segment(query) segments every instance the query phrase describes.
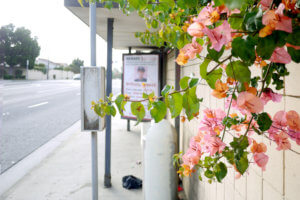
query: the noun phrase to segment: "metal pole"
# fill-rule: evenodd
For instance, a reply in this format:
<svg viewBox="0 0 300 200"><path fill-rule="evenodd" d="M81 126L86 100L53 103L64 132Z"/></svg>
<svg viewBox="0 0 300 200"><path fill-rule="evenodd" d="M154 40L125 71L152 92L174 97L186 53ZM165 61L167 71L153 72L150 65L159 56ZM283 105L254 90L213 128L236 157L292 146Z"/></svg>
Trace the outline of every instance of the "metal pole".
<svg viewBox="0 0 300 200"><path fill-rule="evenodd" d="M177 64L177 62L175 62L175 90L180 90L180 86L179 83L181 75L181 72L180 65ZM175 128L176 130L178 135L177 136L178 153L180 150L180 143L179 145L180 141L180 118L178 115L175 119ZM175 56L177 57L179 53L179 51L180 50L176 49Z"/></svg>
<svg viewBox="0 0 300 200"><path fill-rule="evenodd" d="M92 166L91 171L92 169L92 199L94 200L98 200L98 161L97 142L97 132L92 131L94 132L91 132L91 154ZM90 54L91 56L90 58L91 66L96 66L96 7L95 3L89 3L90 11L89 15L90 14L89 18L90 22L90 46L91 50Z"/></svg>
<svg viewBox="0 0 300 200"><path fill-rule="evenodd" d="M26 63L26 80L28 80L28 72L29 64L29 60L27 60Z"/></svg>
<svg viewBox="0 0 300 200"><path fill-rule="evenodd" d="M111 187L111 116L106 115L106 127L105 148L105 169L104 182L104 186L108 188ZM113 25L114 19L112 18L108 18L107 21L107 82L106 95L109 95L112 91L112 57L113 37Z"/></svg>
<svg viewBox="0 0 300 200"><path fill-rule="evenodd" d="M127 119L127 131L130 132L130 119ZM127 50L129 50L129 54L133 53L132 52L131 49L132 51L132 47L128 47L130 48ZM124 72L123 71L123 73L124 73Z"/></svg>
<svg viewBox="0 0 300 200"><path fill-rule="evenodd" d="M97 142L97 132L93 131L92 133L91 131L91 148L92 172L92 199L94 200L98 200L98 159Z"/></svg>

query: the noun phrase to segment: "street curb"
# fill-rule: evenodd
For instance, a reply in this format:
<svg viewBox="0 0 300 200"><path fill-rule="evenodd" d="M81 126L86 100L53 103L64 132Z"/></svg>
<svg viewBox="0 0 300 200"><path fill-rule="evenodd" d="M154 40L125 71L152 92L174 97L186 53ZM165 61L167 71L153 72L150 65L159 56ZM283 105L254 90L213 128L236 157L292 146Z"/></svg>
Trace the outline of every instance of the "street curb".
<svg viewBox="0 0 300 200"><path fill-rule="evenodd" d="M41 146L29 155L19 162L2 174L0 176L0 196L4 194L7 191L15 184L20 180L35 167L39 164L50 154L61 144L65 141L70 138L70 136L80 131L80 120L76 122L70 127L43 145Z"/></svg>

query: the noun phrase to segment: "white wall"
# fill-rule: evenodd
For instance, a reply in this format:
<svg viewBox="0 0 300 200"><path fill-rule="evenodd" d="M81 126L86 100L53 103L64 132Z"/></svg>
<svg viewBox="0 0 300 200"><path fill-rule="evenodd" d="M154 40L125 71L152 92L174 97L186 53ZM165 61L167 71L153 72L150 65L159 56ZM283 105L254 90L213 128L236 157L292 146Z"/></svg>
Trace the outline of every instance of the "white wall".
<svg viewBox="0 0 300 200"><path fill-rule="evenodd" d="M56 80L69 79L73 79L74 73L70 71L55 70L51 69L49 71L49 80L53 80L54 79L54 75L56 76ZM47 74L44 74L43 72L35 70L28 70L28 79L31 80L46 80L47 78ZM25 74L25 71L24 72Z"/></svg>
<svg viewBox="0 0 300 200"><path fill-rule="evenodd" d="M290 151L277 151L274 143L264 141L268 148L267 153L269 156L269 161L267 165L266 171L263 172L259 167L253 165L249 168L249 172L239 179L235 179L235 172L232 168L228 170L228 174L222 184L216 183L200 182L196 173L191 178L184 178L183 182L186 195L189 200L261 200L295 200L300 199L300 156ZM290 75L285 78L285 87L283 91L282 103L269 103L264 109L273 116L278 110L294 110L300 113L300 91L299 82L300 68L299 64L292 64L286 65ZM188 147L190 138L196 134L198 129L200 119L195 119L190 122L187 121L180 124L180 150L184 152ZM202 104L213 109L218 108L224 108L224 101L218 100L211 95L211 89L206 85L200 85L197 90L198 96L205 98ZM168 56L167 71L167 84L175 85L175 55L172 51ZM198 58L189 62L186 66L182 67L181 73L181 77L188 76L193 73L199 77L199 66L201 62ZM300 153L300 147L292 141L292 148ZM253 73L257 73L260 71L253 66ZM256 140L265 140L261 136ZM206 109L203 105L201 109Z"/></svg>

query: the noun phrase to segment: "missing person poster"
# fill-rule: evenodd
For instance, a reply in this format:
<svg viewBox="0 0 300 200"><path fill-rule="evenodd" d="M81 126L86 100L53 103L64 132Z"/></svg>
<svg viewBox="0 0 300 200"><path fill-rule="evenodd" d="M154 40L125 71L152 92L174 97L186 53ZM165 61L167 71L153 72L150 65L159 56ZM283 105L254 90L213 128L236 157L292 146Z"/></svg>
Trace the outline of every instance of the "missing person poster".
<svg viewBox="0 0 300 200"><path fill-rule="evenodd" d="M123 57L123 90L122 92L130 97L131 100L141 100L144 93L150 94L150 93L154 92L155 96L159 96L159 87L160 83L159 78L159 55L155 54L124 54ZM131 112L131 103L129 102L125 105L125 109L124 113L123 118L136 119L136 118ZM147 101L143 102L145 107L146 113L144 120L151 120L150 112L147 108Z"/></svg>

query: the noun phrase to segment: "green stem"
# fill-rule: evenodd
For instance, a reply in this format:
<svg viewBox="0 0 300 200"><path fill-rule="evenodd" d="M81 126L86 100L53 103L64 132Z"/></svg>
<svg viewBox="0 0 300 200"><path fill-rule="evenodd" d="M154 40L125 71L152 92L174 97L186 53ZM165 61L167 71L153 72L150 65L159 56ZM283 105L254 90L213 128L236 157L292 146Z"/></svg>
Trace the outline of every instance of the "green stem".
<svg viewBox="0 0 300 200"><path fill-rule="evenodd" d="M208 72L207 71L207 75L209 75L211 73L218 67L226 61L230 59L231 59L232 55L229 56L225 59L218 63L213 69Z"/></svg>

